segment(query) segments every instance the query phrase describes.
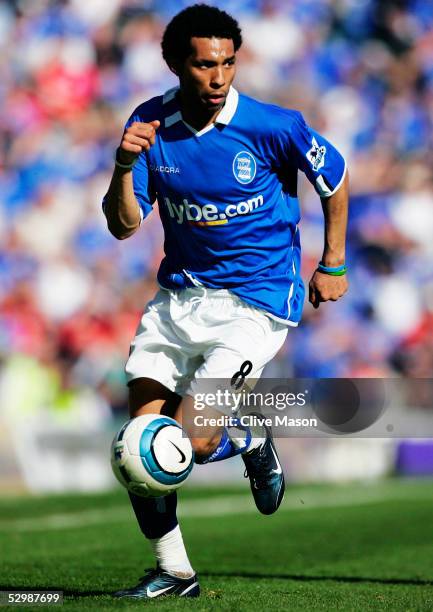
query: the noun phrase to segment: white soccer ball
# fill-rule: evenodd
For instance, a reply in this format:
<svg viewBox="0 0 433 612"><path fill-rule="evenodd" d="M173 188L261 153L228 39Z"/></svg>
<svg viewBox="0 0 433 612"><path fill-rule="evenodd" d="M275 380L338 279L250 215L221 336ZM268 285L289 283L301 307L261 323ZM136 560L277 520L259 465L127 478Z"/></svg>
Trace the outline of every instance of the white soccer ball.
<svg viewBox="0 0 433 612"><path fill-rule="evenodd" d="M189 439L183 429L174 419L158 414L146 414L134 418L124 424L113 440L111 451L111 463L114 474L121 484L134 494L145 497L158 497L166 495L180 487L188 477L194 465L194 453Z"/></svg>

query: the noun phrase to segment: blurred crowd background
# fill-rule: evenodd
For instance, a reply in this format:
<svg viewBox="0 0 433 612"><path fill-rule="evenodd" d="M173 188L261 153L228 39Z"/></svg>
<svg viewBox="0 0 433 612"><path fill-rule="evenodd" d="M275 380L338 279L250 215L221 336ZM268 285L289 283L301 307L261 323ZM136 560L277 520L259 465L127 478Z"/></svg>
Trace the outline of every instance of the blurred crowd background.
<svg viewBox="0 0 433 612"><path fill-rule="evenodd" d="M100 206L113 169L113 153L118 144L124 123L137 104L177 84L161 58L160 40L167 21L188 3L177 0L12 0L0 2L0 322L0 412L15 421L85 425L90 430L127 414L123 367L142 308L156 290L155 276L162 254L162 236L157 208L134 237L120 243L109 234ZM422 0L220 0L215 3L235 16L242 26L244 42L239 55L236 88L257 98L301 110L309 123L341 149L348 162L351 180L351 205L348 239L349 293L341 302L324 304L315 312L307 302L302 326L291 331L285 347L268 369L268 376L331 377L431 377L433 362L433 207L432 183L433 63L433 4ZM323 243L323 219L320 201L306 181L301 179L303 275L306 285L320 257Z"/></svg>

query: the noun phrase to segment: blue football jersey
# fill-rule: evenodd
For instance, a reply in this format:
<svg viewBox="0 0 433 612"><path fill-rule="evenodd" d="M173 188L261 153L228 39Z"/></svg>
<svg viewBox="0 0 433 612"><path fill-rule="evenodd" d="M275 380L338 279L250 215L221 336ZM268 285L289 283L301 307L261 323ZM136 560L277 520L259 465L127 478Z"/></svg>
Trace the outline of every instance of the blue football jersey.
<svg viewBox="0 0 433 612"><path fill-rule="evenodd" d="M345 174L345 162L340 153L323 137L307 126L300 112L260 102L239 93L232 87L215 123L198 132L183 121L175 89L142 104L134 112L126 125L134 121L147 122L158 119L161 123L154 146L148 152L142 153L133 169L134 191L144 219L157 199L165 235L164 247L165 255L158 273L160 287L171 289L194 285L229 290L246 302L265 311L269 316L289 325L297 325L301 317L305 290L300 274L300 239L298 226L300 215L297 193L297 170L304 172L321 197L330 197L339 187Z"/></svg>

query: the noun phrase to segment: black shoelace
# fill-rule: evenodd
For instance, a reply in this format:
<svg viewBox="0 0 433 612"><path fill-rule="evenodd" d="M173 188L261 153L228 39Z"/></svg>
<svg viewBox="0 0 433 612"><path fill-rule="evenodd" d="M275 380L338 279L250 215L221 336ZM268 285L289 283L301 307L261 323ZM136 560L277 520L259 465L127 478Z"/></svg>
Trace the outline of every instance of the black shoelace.
<svg viewBox="0 0 433 612"><path fill-rule="evenodd" d="M254 457L254 461L245 469L244 476L245 478L250 477L253 479L255 488L258 489L266 489L268 485L270 464L265 451L265 446L264 446L258 450L258 454Z"/></svg>

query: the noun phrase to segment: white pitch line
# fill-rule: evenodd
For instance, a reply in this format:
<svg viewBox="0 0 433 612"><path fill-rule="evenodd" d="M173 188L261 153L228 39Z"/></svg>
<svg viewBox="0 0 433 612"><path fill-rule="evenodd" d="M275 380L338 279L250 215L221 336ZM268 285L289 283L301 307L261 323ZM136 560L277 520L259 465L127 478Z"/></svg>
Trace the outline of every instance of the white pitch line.
<svg viewBox="0 0 433 612"><path fill-rule="evenodd" d="M411 497L401 492L377 488L365 488L361 486L357 489L345 490L307 490L287 493L279 511L305 511L310 509L330 507L339 507L374 504L390 500L407 500ZM97 524L119 523L133 520L132 510L126 506L116 506L109 509L89 510L68 513L44 515L39 517L0 521L0 532L34 532L50 530L57 530L86 527ZM244 494L234 494L195 500L180 500L178 511L179 517L192 518L257 513L252 497ZM417 499L424 499L433 501L433 496L429 490L422 496L418 490L414 496Z"/></svg>

